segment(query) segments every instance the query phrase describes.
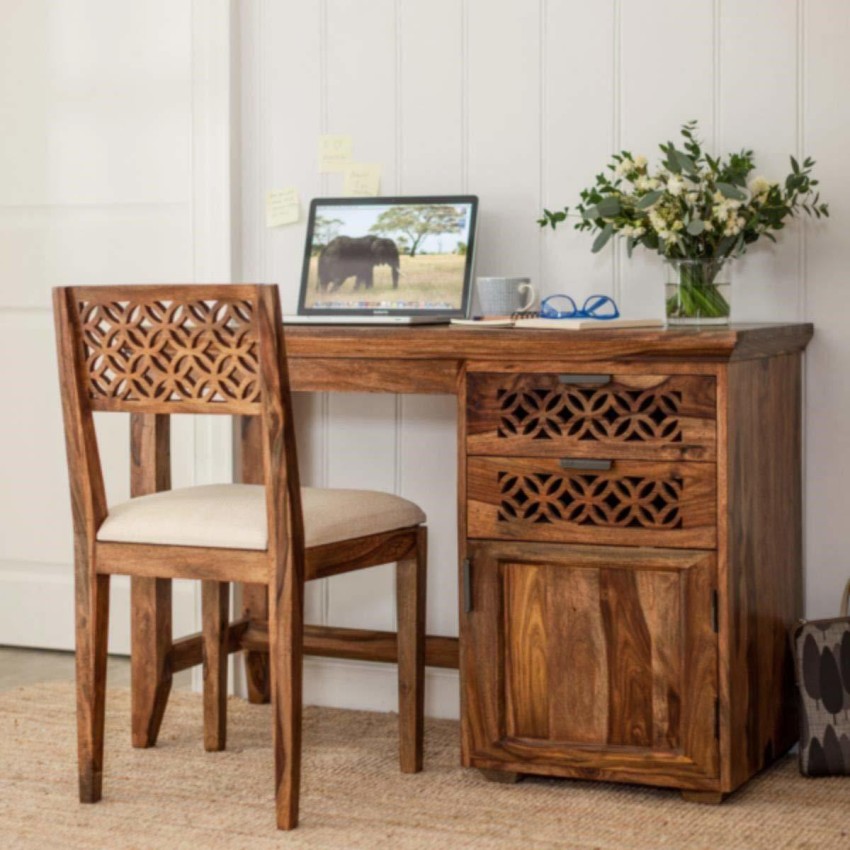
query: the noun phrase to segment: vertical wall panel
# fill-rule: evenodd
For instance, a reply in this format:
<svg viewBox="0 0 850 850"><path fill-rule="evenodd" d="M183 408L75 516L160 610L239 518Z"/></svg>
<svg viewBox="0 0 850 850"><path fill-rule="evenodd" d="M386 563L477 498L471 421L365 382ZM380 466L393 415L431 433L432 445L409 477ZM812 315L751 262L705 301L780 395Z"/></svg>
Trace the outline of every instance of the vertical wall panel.
<svg viewBox="0 0 850 850"><path fill-rule="evenodd" d="M682 122L697 117L707 146L720 152L753 146L764 174L777 177L797 147L816 158L827 198L835 203L847 181L843 166L850 116L836 92L850 71L843 53L850 34L842 0L811 3L762 0L599 0L370 0L322 0L301 4L260 1L240 4L242 22L243 277L280 282L286 309L294 309L305 224L266 231L263 218L263 193L273 187L297 185L305 206L312 195L340 193L342 176L316 174L315 141L319 131L352 134L356 160L382 163L384 193L476 192L483 199L477 274L530 274L544 292L614 292L630 315L663 315L663 265L656 256L638 253L629 261L621 248L591 255L591 238L568 227L542 234L535 222L542 207L572 206L612 152L623 147L658 160L657 142L676 137ZM841 204L825 226L790 226L776 248L761 244L733 271L735 318L789 320L804 314L818 326L808 360L807 548L810 614L831 614L846 560L840 529L840 486L850 473L840 426L850 415L841 381L850 359L842 321L850 309L841 273L850 260L841 240ZM429 516L431 543L428 629L443 634L456 631L455 418L452 398L342 394L296 398L302 468L306 482L394 490L421 503ZM391 628L394 621L393 584L389 568L331 580L326 611L322 594L311 590L310 617L338 624ZM386 708L394 705L394 682L385 668L313 662L307 690L319 701ZM428 676L437 693L451 694L440 674ZM450 714L457 706L450 696L430 710Z"/></svg>
<svg viewBox="0 0 850 850"><path fill-rule="evenodd" d="M568 206L574 209L582 189L591 184L605 156L614 149L613 124L615 3L587 3L582 0L546 3L542 49L545 61L542 156L543 190L542 206L553 210ZM566 292L582 299L593 293L611 294L613 283L613 253L609 250L596 255L590 252L592 240L587 233L574 231L575 217L553 231L542 233L541 295Z"/></svg>
<svg viewBox="0 0 850 850"><path fill-rule="evenodd" d="M477 273L483 275L528 275L537 283L540 279L540 235L535 221L540 210L540 48L540 4L529 0L468 0L467 59L468 189L482 198L477 252Z"/></svg>
<svg viewBox="0 0 850 850"><path fill-rule="evenodd" d="M676 138L681 125L691 119L699 119L702 136L711 141L714 130L714 3L710 0L694 0L685 4L674 0L640 0L620 3L619 104L618 135L614 147L647 156L654 163L660 155L657 145L663 140ZM638 249L631 260L626 259L624 247L618 245L614 250L620 251L619 298L622 312L637 316L663 316L663 285L666 271L657 256Z"/></svg>
<svg viewBox="0 0 850 850"><path fill-rule="evenodd" d="M320 3L266 3L263 30L266 38L263 86L266 93L266 109L262 117L267 129L263 141L265 190L293 186L298 190L302 208L302 221L298 225L265 230L265 281L279 283L283 313L296 313L308 207L310 199L321 194L321 179L317 169L317 137L321 129L322 94L321 89Z"/></svg>
<svg viewBox="0 0 850 850"><path fill-rule="evenodd" d="M451 194L463 191L463 55L463 4L454 0L434 0L425 4L419 0L399 0L399 64L400 74L397 95L399 152L398 189L405 194Z"/></svg>
<svg viewBox="0 0 850 850"><path fill-rule="evenodd" d="M723 152L748 148L754 150L757 164L755 173L779 182L790 171L789 154L798 154L797 3L777 3L770 0L738 0L720 5L720 82L719 149ZM736 320L780 321L796 319L799 283L800 224L788 225L777 246L765 240L750 248L747 254L732 265L733 315Z"/></svg>
<svg viewBox="0 0 850 850"><path fill-rule="evenodd" d="M259 231L260 256L255 279L279 284L283 313L296 313L308 207L312 197L322 194L322 182L317 167L317 139L322 127L323 93L322 7L320 3L289 3L263 2L252 24L256 39L261 40L263 61L257 66L249 64L248 72L255 90L249 93L248 110L259 108L259 114L249 111L247 119L261 128L259 140L250 139L252 150L245 154L260 178L248 193L254 225ZM303 484L316 486L324 483L326 423L322 414L325 404L323 397L298 394L292 401L296 418L299 458ZM298 190L303 218L295 225L267 230L264 218L265 192L291 186ZM305 618L308 623L324 622L325 581L308 583L305 593Z"/></svg>
<svg viewBox="0 0 850 850"><path fill-rule="evenodd" d="M397 117L396 112L397 26L395 0L379 0L366 4L327 0L327 131L353 135L355 160L382 164L382 191L395 192L397 175ZM396 399L390 395L332 394L329 401L328 446L329 486L378 489L392 491L396 490ZM380 628L394 627L394 587L392 566L385 566L333 578L329 587L328 621L335 625Z"/></svg>
<svg viewBox="0 0 850 850"><path fill-rule="evenodd" d="M831 202L831 218L822 223L807 225L804 272L806 318L815 322L815 335L807 353L807 416L806 507L807 613L814 617L836 616L840 591L850 572L850 545L847 532L846 484L850 479L850 441L847 436L847 424L850 420L850 336L847 329L850 304L847 270L850 266L850 241L846 238L850 217L846 199L850 196L850 171L847 167L848 137L850 133L850 103L842 92L843 81L850 79L850 18L843 0L805 4L805 125L804 142L806 150L817 160L817 172L822 181L825 198Z"/></svg>
<svg viewBox="0 0 850 850"><path fill-rule="evenodd" d="M463 191L464 152L463 139L464 7L456 0L435 0L426 4L418 0L400 0L399 43L400 76L398 92L399 190L405 194L459 193ZM429 538L429 565L427 630L434 634L457 635L457 605L453 604L457 582L456 504L445 495L457 492L456 430L456 401L454 397L408 396L400 398L400 426L398 450L398 480L401 495L419 504L428 516Z"/></svg>
<svg viewBox="0 0 850 850"><path fill-rule="evenodd" d="M193 34L198 16L192 4L160 0L124 6L104 0L69 0L63 3L3 2L0 35L0 294L0 396L6 399L0 455L0 644L72 649L73 645L73 543L50 293L54 285L192 281L196 198L193 193L194 90L203 86L193 75ZM95 417L109 503L125 500L129 494L129 417L112 414ZM113 582L110 650L129 651L129 581L119 577ZM175 591L177 628L193 631L193 591L180 586ZM186 451L189 467L194 467L192 432L183 443L175 431L175 442ZM181 482L185 467L179 467L174 482Z"/></svg>

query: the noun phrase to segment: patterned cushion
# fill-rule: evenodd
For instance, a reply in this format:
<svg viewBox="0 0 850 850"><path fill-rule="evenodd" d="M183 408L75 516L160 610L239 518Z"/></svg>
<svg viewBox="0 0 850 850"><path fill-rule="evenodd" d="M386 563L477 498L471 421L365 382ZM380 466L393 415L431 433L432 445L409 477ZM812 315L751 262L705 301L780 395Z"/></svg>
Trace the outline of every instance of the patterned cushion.
<svg viewBox="0 0 850 850"><path fill-rule="evenodd" d="M267 548L267 524L264 486L243 484L217 484L178 489L135 498L110 508L109 514L97 534L97 540L104 541L259 550ZM306 545L310 547L417 525L425 522L425 514L416 504L397 496L377 491L305 488L302 492Z"/></svg>

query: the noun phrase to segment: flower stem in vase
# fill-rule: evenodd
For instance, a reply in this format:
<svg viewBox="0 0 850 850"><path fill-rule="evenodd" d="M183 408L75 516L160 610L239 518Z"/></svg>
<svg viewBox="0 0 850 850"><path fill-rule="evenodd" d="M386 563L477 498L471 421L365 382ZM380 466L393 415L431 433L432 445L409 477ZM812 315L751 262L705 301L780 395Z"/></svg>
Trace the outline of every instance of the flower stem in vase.
<svg viewBox="0 0 850 850"><path fill-rule="evenodd" d="M728 278L720 273L724 266L723 261L713 260L672 260L670 264L670 274L667 287L667 320L672 323L701 324L724 324L729 322L730 311Z"/></svg>

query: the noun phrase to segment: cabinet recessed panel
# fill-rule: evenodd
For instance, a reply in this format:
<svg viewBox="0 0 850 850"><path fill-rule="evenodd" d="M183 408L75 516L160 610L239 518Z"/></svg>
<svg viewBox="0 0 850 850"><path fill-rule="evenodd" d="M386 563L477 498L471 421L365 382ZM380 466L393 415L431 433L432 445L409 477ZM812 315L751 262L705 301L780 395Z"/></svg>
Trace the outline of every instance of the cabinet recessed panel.
<svg viewBox="0 0 850 850"><path fill-rule="evenodd" d="M715 736L717 638L711 621L715 556L707 552L571 547L532 544L472 543L472 610L465 617L463 642L470 652L487 645L494 650L484 668L465 655L462 666L468 708L464 721L470 761L544 763L583 775L657 782L691 780L697 785L717 772L717 741ZM650 765L656 779L641 778Z"/></svg>

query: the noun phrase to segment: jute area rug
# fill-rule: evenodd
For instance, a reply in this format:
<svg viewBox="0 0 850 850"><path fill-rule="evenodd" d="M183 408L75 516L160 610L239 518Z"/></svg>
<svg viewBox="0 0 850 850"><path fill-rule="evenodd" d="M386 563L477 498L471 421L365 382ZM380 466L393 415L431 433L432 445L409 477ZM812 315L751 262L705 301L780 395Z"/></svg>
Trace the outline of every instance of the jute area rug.
<svg viewBox="0 0 850 850"><path fill-rule="evenodd" d="M196 850L282 848L452 848L591 848L645 850L664 848L771 848L811 848L837 850L850 847L850 779L801 779L793 759L786 759L717 808L684 802L675 791L597 783L536 779L509 786L488 783L475 771L459 768L458 725L448 720L427 723L426 771L409 777L397 771L395 715L311 708L306 711L301 826L291 834L274 830L269 708L230 701L229 751L210 755L202 749L200 696L173 692L158 747L150 750L132 750L129 740L129 696L126 690L111 691L108 698L105 791L102 803L81 807L76 799L73 685L64 683L22 688L0 695L0 848L62 848L66 850L190 848Z"/></svg>

